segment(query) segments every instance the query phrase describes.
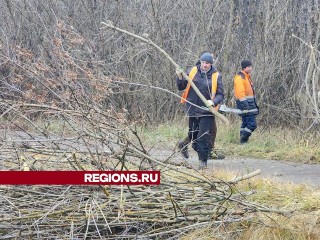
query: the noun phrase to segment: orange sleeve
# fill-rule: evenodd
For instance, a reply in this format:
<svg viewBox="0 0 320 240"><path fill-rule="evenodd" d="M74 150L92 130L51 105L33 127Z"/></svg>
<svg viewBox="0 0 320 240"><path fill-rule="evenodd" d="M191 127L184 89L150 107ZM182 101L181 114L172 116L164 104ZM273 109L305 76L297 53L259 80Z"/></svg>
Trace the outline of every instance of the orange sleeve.
<svg viewBox="0 0 320 240"><path fill-rule="evenodd" d="M245 88L244 84L244 80L241 76L237 75L236 75L234 79L234 92L235 98L241 101L241 100L245 100L246 96Z"/></svg>

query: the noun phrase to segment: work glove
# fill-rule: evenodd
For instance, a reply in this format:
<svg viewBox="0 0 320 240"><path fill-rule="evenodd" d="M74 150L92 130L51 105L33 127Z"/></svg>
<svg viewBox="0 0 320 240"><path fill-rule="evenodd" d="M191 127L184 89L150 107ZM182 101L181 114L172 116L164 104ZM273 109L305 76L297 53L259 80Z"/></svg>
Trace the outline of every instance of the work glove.
<svg viewBox="0 0 320 240"><path fill-rule="evenodd" d="M242 114L246 114L250 111L248 110L244 110L243 109Z"/></svg>
<svg viewBox="0 0 320 240"><path fill-rule="evenodd" d="M181 68L180 67L176 68L176 74L180 80L181 80L183 76L182 77L182 73L185 71Z"/></svg>
<svg viewBox="0 0 320 240"><path fill-rule="evenodd" d="M212 100L207 100L207 107L213 106L214 108L214 104Z"/></svg>

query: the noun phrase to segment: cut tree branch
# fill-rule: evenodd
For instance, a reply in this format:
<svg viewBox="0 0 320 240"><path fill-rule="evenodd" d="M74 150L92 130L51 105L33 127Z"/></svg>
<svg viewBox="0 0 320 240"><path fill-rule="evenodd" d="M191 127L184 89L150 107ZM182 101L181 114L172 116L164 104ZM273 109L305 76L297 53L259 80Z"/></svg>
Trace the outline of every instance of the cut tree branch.
<svg viewBox="0 0 320 240"><path fill-rule="evenodd" d="M144 42L149 44L155 48L167 58L175 67L176 68L180 68L180 66L171 58L169 54L148 38L148 36L142 37L133 33L127 31L120 28L116 27L109 21L108 23L102 22L101 22L105 27L113 29L119 32L121 32L138 39ZM183 76L189 83L201 100L207 105L207 100L202 94L193 82L185 72L182 73ZM212 113L220 119L227 125L229 124L229 120L224 116L217 111L211 106L207 107L211 113Z"/></svg>

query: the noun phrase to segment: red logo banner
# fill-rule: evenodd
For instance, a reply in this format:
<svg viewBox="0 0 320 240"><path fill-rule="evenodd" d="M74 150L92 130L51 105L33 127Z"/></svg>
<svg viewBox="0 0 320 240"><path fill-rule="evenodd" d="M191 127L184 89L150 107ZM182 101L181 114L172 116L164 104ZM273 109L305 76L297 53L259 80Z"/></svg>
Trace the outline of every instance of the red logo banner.
<svg viewBox="0 0 320 240"><path fill-rule="evenodd" d="M160 185L160 171L0 171L0 184L3 185Z"/></svg>

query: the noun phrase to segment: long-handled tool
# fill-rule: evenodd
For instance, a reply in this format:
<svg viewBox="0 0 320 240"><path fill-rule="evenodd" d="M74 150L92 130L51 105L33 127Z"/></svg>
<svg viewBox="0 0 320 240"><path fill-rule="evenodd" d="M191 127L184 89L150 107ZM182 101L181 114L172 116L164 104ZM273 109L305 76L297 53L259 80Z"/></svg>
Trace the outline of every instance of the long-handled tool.
<svg viewBox="0 0 320 240"><path fill-rule="evenodd" d="M218 111L226 113L242 114L246 113L253 112L257 111L257 109L247 110L241 110L236 108L232 108L228 107L224 104L220 105L220 106Z"/></svg>

